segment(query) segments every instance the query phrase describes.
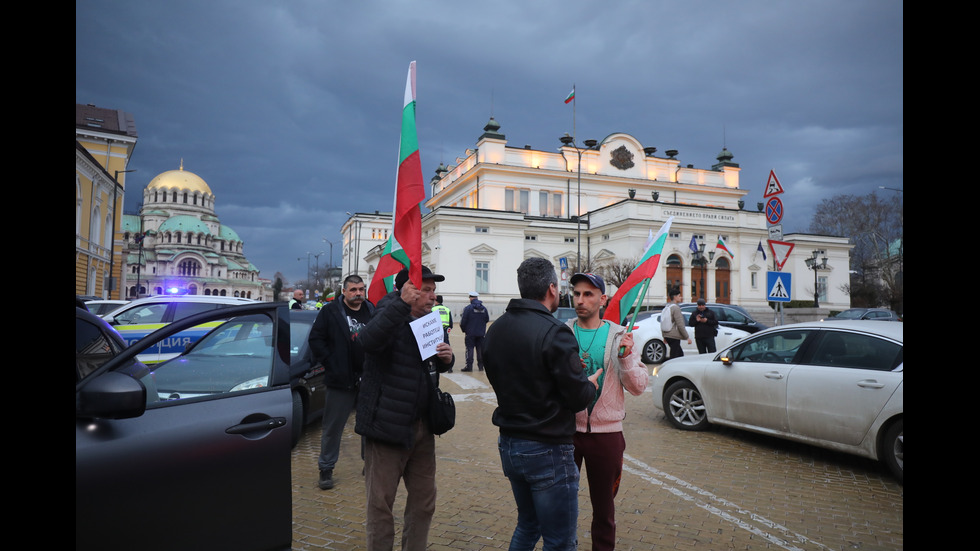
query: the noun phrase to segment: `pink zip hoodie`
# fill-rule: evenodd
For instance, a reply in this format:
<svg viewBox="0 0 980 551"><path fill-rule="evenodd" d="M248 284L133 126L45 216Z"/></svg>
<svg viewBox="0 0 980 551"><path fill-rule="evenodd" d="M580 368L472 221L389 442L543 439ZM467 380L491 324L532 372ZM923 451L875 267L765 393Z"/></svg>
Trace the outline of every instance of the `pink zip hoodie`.
<svg viewBox="0 0 980 551"><path fill-rule="evenodd" d="M625 327L603 320L610 325L605 348L602 392L591 413L586 409L576 413L576 432L610 433L622 431L622 421L625 417L624 388L633 395L638 396L643 393L647 385L649 376L646 366L642 363L638 344L634 343L633 350L626 357L618 358L619 343L626 332ZM578 319L572 319L566 324L574 330Z"/></svg>

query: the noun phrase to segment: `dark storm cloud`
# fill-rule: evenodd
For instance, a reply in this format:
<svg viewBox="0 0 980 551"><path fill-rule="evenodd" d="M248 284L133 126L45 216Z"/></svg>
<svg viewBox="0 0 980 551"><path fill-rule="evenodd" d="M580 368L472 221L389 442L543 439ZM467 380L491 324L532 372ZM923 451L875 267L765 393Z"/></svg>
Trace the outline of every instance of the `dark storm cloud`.
<svg viewBox="0 0 980 551"><path fill-rule="evenodd" d="M474 144L492 113L511 144L554 151L563 132L572 132L572 106L561 103L573 84L577 87L575 130L580 140L623 131L660 150L677 149L682 163L708 168L724 145L735 154L750 207L762 199L761 190L772 168L786 189L787 230L805 229L817 202L838 193L867 194L881 187L903 188L903 4L892 0L800 2L632 1L602 3L563 1L477 3L384 1L175 1L158 3L99 0L76 2L76 102L132 112L140 137L130 168L128 190L142 189L156 174L183 166L205 179L217 195L217 215L245 239L247 256L270 278L279 270L292 280L304 275L307 252L330 251L323 238L334 241L334 260L340 262L339 231L347 212L391 209L403 86L409 61L418 61L418 132L426 180L441 162L448 164ZM125 204L134 210L139 195L130 191Z"/></svg>

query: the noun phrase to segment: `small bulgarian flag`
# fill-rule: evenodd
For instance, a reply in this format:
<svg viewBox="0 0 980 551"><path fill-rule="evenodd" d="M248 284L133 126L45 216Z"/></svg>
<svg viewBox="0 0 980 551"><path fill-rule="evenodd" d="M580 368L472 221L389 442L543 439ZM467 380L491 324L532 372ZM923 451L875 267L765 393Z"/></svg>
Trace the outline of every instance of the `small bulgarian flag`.
<svg viewBox="0 0 980 551"><path fill-rule="evenodd" d="M421 287L421 216L420 203L425 200L425 194L416 127L416 64L414 60L410 65L404 95L401 134L392 220L392 230L370 285L367 298L375 304L387 293L394 289L394 277L402 268L409 268L409 278L416 286Z"/></svg>
<svg viewBox="0 0 980 551"><path fill-rule="evenodd" d="M646 252L637 265L619 288L608 304L603 318L623 326L626 318L635 307L641 305L650 281L654 276L659 265L661 256L673 217L669 217L657 234L648 241L649 245ZM632 321L627 327L632 328Z"/></svg>
<svg viewBox="0 0 980 551"><path fill-rule="evenodd" d="M728 253L731 258L734 258L734 256L730 250L727 247L722 237L720 235L718 238L717 246L716 244L716 249L720 249Z"/></svg>
<svg viewBox="0 0 980 551"><path fill-rule="evenodd" d="M575 99L575 88L573 84L573 88L572 90L565 99L563 103L567 104L571 102Z"/></svg>

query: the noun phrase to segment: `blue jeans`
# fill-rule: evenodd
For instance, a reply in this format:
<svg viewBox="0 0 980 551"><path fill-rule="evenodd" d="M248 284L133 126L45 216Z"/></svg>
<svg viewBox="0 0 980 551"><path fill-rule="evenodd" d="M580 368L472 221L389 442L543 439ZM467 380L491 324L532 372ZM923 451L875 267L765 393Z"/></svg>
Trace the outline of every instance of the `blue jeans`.
<svg viewBox="0 0 980 551"><path fill-rule="evenodd" d="M539 539L543 539L544 551L575 550L577 546L577 532L579 473L574 460L574 444L549 444L501 435L498 440L498 445L503 471L510 481L518 510L518 520L509 549L513 551L532 550Z"/></svg>

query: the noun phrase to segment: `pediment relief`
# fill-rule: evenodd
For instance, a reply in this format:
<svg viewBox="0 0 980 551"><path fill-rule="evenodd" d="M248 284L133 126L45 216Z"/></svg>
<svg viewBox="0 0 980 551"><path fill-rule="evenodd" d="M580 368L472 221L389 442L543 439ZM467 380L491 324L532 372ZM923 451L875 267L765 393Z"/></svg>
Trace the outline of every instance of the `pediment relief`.
<svg viewBox="0 0 980 551"><path fill-rule="evenodd" d="M494 248L484 243L481 243L476 246L472 248L468 251L470 255L477 256L495 256L498 251Z"/></svg>

